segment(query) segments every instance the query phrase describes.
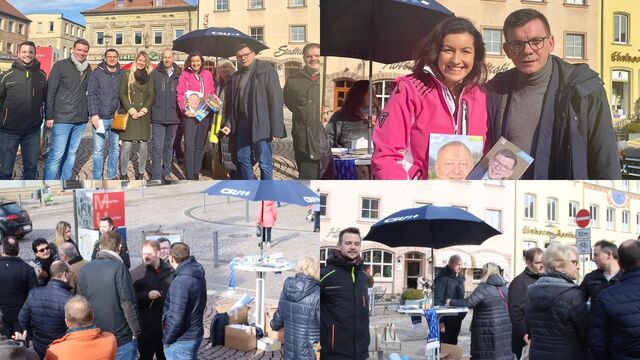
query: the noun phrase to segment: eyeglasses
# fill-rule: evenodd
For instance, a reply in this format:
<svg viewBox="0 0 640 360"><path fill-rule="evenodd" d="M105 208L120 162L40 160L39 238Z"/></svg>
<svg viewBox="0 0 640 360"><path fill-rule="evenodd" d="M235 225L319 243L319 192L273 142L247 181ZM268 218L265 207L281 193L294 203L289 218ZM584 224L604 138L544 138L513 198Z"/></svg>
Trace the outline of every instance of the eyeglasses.
<svg viewBox="0 0 640 360"><path fill-rule="evenodd" d="M236 55L236 58L239 59L243 59L248 57L252 54L254 53L252 52L248 52L250 53L240 54Z"/></svg>
<svg viewBox="0 0 640 360"><path fill-rule="evenodd" d="M502 171L509 171L513 168L501 162L495 157L494 157L490 160L492 161L494 165L492 165Z"/></svg>
<svg viewBox="0 0 640 360"><path fill-rule="evenodd" d="M544 37L536 37L527 41L513 41L507 43L511 51L518 53L524 51L526 43L530 46L533 51L537 51L541 50L544 46L544 41L550 37L550 34L548 34Z"/></svg>
<svg viewBox="0 0 640 360"><path fill-rule="evenodd" d="M51 248L47 247L45 247L43 248L39 249L36 251L41 253L49 250Z"/></svg>

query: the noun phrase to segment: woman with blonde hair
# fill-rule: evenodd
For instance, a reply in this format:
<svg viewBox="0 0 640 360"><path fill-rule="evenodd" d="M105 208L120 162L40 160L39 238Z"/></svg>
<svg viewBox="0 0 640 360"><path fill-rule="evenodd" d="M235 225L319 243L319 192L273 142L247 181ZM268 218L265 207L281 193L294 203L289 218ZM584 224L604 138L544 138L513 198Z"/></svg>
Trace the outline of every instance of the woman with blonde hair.
<svg viewBox="0 0 640 360"><path fill-rule="evenodd" d="M543 252L542 259L545 273L533 284L528 287L527 299L525 309L525 317L528 333L523 340L530 344L529 355L531 359L543 359L547 360L562 359L587 359L587 337L589 326L589 312L583 292L579 286L574 283L578 274L578 254L575 246L553 243Z"/></svg>
<svg viewBox="0 0 640 360"><path fill-rule="evenodd" d="M64 221L60 221L56 226L55 232L55 236L53 241L49 243L51 250L52 255L56 257L58 256L58 247L64 243L69 242L75 246L77 250L77 245L72 237L72 229L70 223Z"/></svg>
<svg viewBox="0 0 640 360"><path fill-rule="evenodd" d="M285 280L278 307L270 324L273 330L278 331L284 327L285 335L285 342L283 360L315 360L313 344L320 341L320 286L319 282L320 272L319 259L311 257L306 257L297 262L295 277L290 277Z"/></svg>
<svg viewBox="0 0 640 360"><path fill-rule="evenodd" d="M138 142L138 168L135 174L135 180L143 180L148 153L147 146L148 141L151 137L151 117L149 111L154 99L154 86L150 74L153 68L149 56L146 52L142 51L137 54L133 66L123 74L120 86L120 99L122 107L129 115L126 128L120 135L122 142L120 154L120 164L121 180L128 180L128 166L133 145L134 142Z"/></svg>
<svg viewBox="0 0 640 360"><path fill-rule="evenodd" d="M446 305L473 308L473 316L471 324L471 355L473 360L486 359L496 359L513 360L513 355L511 348L511 333L512 327L509 315L507 302L508 290L503 279L500 275L499 268L495 263L489 262L482 267L482 278L479 285L467 299L447 299Z"/></svg>

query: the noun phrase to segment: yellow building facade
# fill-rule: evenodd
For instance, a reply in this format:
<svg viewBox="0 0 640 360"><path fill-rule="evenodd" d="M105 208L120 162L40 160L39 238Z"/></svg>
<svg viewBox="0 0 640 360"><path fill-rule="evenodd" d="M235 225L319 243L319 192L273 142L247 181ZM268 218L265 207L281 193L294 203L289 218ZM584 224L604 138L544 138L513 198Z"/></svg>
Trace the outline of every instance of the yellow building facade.
<svg viewBox="0 0 640 360"><path fill-rule="evenodd" d="M601 73L609 99L615 124L624 125L627 121L640 119L640 2L624 0L604 0L602 11L602 68Z"/></svg>
<svg viewBox="0 0 640 360"><path fill-rule="evenodd" d="M72 48L75 41L80 38L84 38L86 30L84 26L65 18L63 14L59 13L55 14L34 14L26 16L33 22L29 29L29 39L37 44L37 46L50 47L61 51L63 58L68 57L71 53Z"/></svg>

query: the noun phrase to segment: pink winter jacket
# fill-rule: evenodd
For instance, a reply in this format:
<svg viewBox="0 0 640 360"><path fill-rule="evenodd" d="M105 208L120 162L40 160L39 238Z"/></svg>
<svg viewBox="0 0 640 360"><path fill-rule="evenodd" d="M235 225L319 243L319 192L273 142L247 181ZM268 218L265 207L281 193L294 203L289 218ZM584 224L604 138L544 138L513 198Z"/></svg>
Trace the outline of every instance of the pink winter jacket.
<svg viewBox="0 0 640 360"><path fill-rule="evenodd" d="M445 97L450 95L444 84L436 79L429 68L425 68L425 72L418 74L413 73L396 79L397 84L378 119L372 137L374 148L372 167L376 179L394 179L398 180L415 179L428 179L428 160L429 137L431 133L469 135L482 135L486 150L488 127L485 90L478 86L470 85L464 88L458 104L454 104L452 97L449 103L453 107L462 108L463 102L468 110L468 121L466 134L462 128L462 111L457 111L457 119L455 119L458 129L456 134L454 120L454 109L450 109Z"/></svg>
<svg viewBox="0 0 640 360"><path fill-rule="evenodd" d="M204 94L204 98L211 95L215 95L215 87L212 73L208 70L204 69L196 76L192 71L188 70L182 71L179 77L177 89L176 88L177 99L181 112L184 112L186 107L185 98L185 93L188 91L194 91L198 92L202 91ZM202 77L202 82L205 88L201 90L201 84L197 76L198 76Z"/></svg>
<svg viewBox="0 0 640 360"><path fill-rule="evenodd" d="M274 228L277 218L277 214L276 205L274 201L264 201L264 209L261 208L263 202L260 202L258 208L258 213L257 224L265 228Z"/></svg>

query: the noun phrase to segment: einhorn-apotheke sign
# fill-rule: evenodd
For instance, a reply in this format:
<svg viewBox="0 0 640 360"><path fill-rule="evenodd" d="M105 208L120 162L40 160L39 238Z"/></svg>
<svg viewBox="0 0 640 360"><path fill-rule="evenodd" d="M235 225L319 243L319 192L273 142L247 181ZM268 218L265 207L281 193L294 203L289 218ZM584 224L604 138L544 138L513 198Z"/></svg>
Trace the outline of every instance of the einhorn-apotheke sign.
<svg viewBox="0 0 640 360"><path fill-rule="evenodd" d="M621 51L611 52L611 61L614 62L623 62L640 63L640 56L633 56L628 52L624 54L623 55Z"/></svg>

